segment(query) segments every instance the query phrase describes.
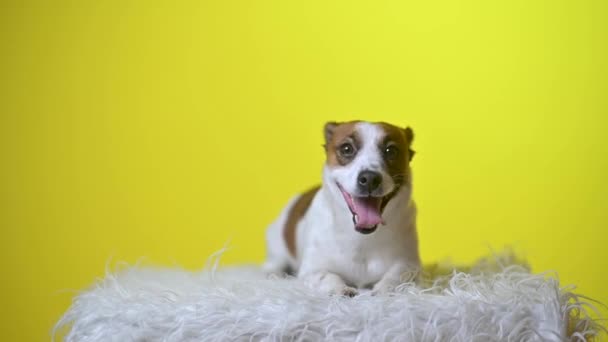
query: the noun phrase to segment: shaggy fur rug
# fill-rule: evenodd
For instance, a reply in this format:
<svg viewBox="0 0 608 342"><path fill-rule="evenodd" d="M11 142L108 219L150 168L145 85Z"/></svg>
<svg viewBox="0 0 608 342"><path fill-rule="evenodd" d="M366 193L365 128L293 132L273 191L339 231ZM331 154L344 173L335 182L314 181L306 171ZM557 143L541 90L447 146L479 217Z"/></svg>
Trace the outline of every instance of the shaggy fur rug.
<svg viewBox="0 0 608 342"><path fill-rule="evenodd" d="M525 265L507 254L484 259L469 267L456 269L446 265L432 265L425 267L422 285L403 284L392 294L373 296L367 291L353 298L325 296L307 288L293 278L266 277L255 267L208 268L211 270L197 273L174 269L158 269L129 266L116 274L109 273L93 287L76 296L71 307L57 324L54 335L62 335L66 341L351 341L539 341L588 340L603 332L603 328L587 315L588 304L568 288L560 288L557 278L548 274L533 275Z"/></svg>

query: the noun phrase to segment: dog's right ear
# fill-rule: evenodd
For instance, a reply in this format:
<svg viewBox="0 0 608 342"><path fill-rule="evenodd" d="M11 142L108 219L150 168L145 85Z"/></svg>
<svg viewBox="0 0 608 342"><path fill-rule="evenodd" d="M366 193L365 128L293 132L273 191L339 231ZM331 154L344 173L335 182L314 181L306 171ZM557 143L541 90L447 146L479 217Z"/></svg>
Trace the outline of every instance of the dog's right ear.
<svg viewBox="0 0 608 342"><path fill-rule="evenodd" d="M325 141L325 145L327 145L331 140L335 131L335 130L339 124L340 123L335 122L331 121L333 122L327 122L324 127L324 133Z"/></svg>
<svg viewBox="0 0 608 342"><path fill-rule="evenodd" d="M408 147L409 162L410 161L411 161L415 154L415 152L411 147L412 142L414 138L414 134L412 128L408 126L404 130L405 135Z"/></svg>
<svg viewBox="0 0 608 342"><path fill-rule="evenodd" d="M407 143L410 144L411 144L414 138L414 133L411 127L410 128L409 126L405 128L404 131Z"/></svg>

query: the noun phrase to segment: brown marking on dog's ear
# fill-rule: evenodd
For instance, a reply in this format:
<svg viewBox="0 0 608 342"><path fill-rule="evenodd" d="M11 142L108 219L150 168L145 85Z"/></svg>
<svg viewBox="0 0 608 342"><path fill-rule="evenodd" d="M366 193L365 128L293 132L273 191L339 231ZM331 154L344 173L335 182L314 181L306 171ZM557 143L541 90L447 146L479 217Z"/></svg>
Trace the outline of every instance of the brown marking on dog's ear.
<svg viewBox="0 0 608 342"><path fill-rule="evenodd" d="M415 152L412 148L411 150L411 145L413 141L414 137L414 133L411 127L410 128L409 126L404 129L405 136L408 143L408 153L409 161L411 161L415 154Z"/></svg>
<svg viewBox="0 0 608 342"><path fill-rule="evenodd" d="M316 186L303 194L297 199L289 211L283 232L283 236L288 250L295 259L297 253L296 238L296 231L297 225L308 209L315 195L320 188L320 186Z"/></svg>
<svg viewBox="0 0 608 342"><path fill-rule="evenodd" d="M409 144L411 144L414 138L414 133L411 127L410 128L409 126L404 129L405 136L408 143Z"/></svg>
<svg viewBox="0 0 608 342"><path fill-rule="evenodd" d="M327 165L332 166L343 166L349 163L352 159L343 158L339 153L338 149L340 145L346 142L351 142L356 149L358 149L360 144L357 137L355 127L359 121L349 121L351 122L340 123L330 122L325 125L325 135L326 141L325 145Z"/></svg>
<svg viewBox="0 0 608 342"><path fill-rule="evenodd" d="M331 140L333 135L336 128L337 126L338 128L339 123L331 121L325 124L324 129L325 145L327 145Z"/></svg>

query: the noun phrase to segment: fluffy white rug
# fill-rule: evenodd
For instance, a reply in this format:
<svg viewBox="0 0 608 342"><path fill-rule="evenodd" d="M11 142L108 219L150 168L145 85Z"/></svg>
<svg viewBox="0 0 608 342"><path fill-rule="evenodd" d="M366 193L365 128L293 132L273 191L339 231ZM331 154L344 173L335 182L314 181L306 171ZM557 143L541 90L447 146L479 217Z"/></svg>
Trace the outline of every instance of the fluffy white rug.
<svg viewBox="0 0 608 342"><path fill-rule="evenodd" d="M372 296L366 292L353 298L331 297L317 293L292 278L265 277L256 267L218 268L196 273L173 269L158 269L138 267L127 268L115 275L109 273L92 288L76 296L71 307L57 324L56 331L64 331L66 341L231 341L235 340L274 341L546 341L587 340L602 332L602 328L586 314L584 302L568 289L562 289L554 276L530 274L527 268L507 254L482 260L471 266L457 271L450 267L435 265L425 268L425 285L418 287L405 283L390 295Z"/></svg>

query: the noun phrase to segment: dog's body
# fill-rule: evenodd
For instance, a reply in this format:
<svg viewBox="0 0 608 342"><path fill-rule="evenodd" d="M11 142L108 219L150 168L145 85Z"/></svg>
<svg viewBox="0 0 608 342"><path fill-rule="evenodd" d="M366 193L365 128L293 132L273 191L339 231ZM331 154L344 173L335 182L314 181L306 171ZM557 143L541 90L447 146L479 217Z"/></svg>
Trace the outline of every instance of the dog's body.
<svg viewBox="0 0 608 342"><path fill-rule="evenodd" d="M416 226L416 208L411 196L411 174L409 163L414 153L410 148L413 137L411 129L403 129L384 123L372 123L355 121L346 123L328 123L325 127L327 161L323 169L323 181L322 185L292 199L267 232L267 244L268 256L264 267L267 272L280 273L291 270L311 286L328 293L354 295L357 288L372 287L375 292L388 292L402 281L401 276L407 272L416 273L420 267Z"/></svg>

